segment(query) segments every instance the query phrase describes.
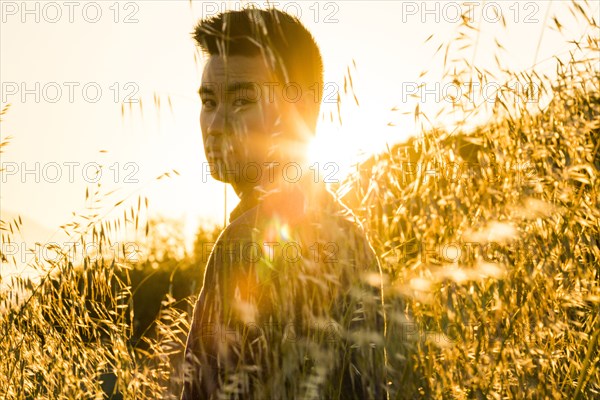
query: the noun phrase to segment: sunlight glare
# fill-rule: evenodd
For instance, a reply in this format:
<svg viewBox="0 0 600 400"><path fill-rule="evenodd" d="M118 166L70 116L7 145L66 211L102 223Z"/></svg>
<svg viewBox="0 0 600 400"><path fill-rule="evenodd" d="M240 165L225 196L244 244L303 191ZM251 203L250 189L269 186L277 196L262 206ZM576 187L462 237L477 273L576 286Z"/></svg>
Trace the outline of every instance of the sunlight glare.
<svg viewBox="0 0 600 400"><path fill-rule="evenodd" d="M308 145L307 158L309 168L313 171L319 170L319 175L325 183L342 182L356 168L356 164L363 161L375 153L384 151L387 143L383 134L377 134L372 126L367 126L368 121L354 120L341 127L328 124L319 124L316 135Z"/></svg>

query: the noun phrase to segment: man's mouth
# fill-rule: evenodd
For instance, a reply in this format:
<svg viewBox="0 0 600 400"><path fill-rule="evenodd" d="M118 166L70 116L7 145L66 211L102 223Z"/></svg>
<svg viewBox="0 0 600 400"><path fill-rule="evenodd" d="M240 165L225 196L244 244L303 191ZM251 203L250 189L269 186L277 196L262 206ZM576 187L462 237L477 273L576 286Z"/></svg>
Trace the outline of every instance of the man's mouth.
<svg viewBox="0 0 600 400"><path fill-rule="evenodd" d="M207 158L209 162L213 162L222 161L223 159L223 158L221 153L211 152L207 154Z"/></svg>

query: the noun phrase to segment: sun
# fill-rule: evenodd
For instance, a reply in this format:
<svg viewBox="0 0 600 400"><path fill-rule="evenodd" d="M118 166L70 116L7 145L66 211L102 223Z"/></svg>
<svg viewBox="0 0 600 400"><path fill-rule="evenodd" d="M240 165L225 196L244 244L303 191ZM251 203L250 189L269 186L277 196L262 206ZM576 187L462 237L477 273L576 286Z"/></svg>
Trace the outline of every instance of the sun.
<svg viewBox="0 0 600 400"><path fill-rule="evenodd" d="M320 123L315 136L310 142L307 148L307 160L310 168L314 171L319 170L321 178L327 183L335 183L344 181L356 168L358 163L377 153L385 150L388 143L383 135L378 135L368 118L355 118L351 122L341 126L329 123Z"/></svg>
<svg viewBox="0 0 600 400"><path fill-rule="evenodd" d="M352 166L358 162L357 151L357 143L348 137L344 137L341 131L331 129L318 131L316 136L312 139L308 146L307 153L307 159L310 169L314 171L319 171L320 178L327 183L335 183L343 181L352 170Z"/></svg>

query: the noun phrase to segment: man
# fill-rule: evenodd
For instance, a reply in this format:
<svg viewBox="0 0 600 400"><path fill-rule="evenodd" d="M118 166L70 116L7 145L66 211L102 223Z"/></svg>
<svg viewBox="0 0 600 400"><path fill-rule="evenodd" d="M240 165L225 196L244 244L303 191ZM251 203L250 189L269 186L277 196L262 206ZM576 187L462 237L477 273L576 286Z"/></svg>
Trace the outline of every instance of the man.
<svg viewBox="0 0 600 400"><path fill-rule="evenodd" d="M203 287L195 307L186 347L185 379L182 399L250 398L255 399L294 399L298 398L373 399L386 398L383 303L380 284L381 273L376 258L361 229L351 220L349 212L333 199L313 171L306 167L305 150L315 131L323 88L323 70L321 54L312 36L297 19L277 10L247 9L223 14L199 22L193 36L208 59L204 69L200 91L202 106L200 120L206 156L214 178L231 184L241 200L230 216L230 222L215 244L206 267Z"/></svg>

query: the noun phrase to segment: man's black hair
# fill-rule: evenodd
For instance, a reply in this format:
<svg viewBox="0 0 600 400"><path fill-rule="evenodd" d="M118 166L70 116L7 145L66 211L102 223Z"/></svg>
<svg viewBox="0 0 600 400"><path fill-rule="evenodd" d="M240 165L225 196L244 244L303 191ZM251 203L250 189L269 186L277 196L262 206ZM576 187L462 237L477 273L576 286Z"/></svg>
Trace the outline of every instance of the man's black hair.
<svg viewBox="0 0 600 400"><path fill-rule="evenodd" d="M318 118L319 106L322 98L323 82L323 62L319 48L311 34L297 18L279 10L273 9L264 10L253 8L249 8L238 11L226 11L215 16L200 20L192 34L201 50L208 55L218 55L231 56L236 55L249 56L262 55L284 84L291 83L299 84L303 92L314 97L315 104L314 115L310 116L310 126L314 127Z"/></svg>

